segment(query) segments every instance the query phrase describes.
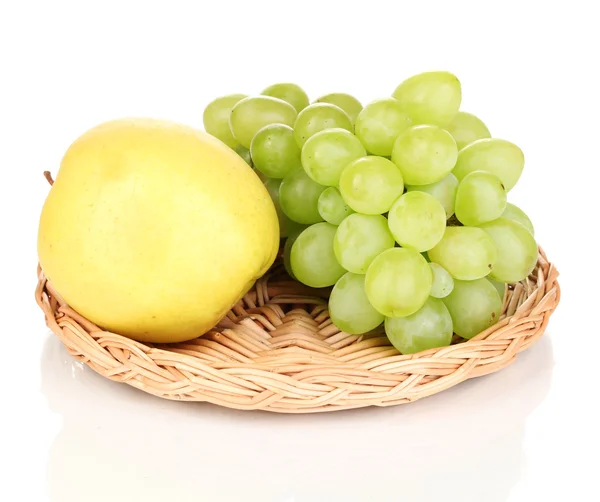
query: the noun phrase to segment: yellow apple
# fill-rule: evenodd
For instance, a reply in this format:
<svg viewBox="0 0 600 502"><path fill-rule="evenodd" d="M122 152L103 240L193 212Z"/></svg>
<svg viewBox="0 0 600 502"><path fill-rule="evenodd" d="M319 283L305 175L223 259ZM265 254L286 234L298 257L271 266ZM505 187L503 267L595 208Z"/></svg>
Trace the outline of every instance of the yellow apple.
<svg viewBox="0 0 600 502"><path fill-rule="evenodd" d="M275 259L279 244L278 218L269 194L256 174L238 155L218 140L205 133L183 125L151 119L124 119L105 123L86 132L68 148L42 211L38 237L38 252L41 266L47 278L63 299L75 310L104 329L141 341L156 342L177 342L195 338L213 327L268 269Z"/></svg>

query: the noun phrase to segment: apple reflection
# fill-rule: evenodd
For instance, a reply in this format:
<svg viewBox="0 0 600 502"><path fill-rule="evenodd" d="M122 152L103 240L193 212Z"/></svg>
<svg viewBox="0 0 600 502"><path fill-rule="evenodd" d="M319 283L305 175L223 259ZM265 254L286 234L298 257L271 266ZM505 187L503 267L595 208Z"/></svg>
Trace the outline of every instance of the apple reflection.
<svg viewBox="0 0 600 502"><path fill-rule="evenodd" d="M553 366L552 343L547 335L506 369L492 375L471 380L445 392L407 405L311 415L287 415L231 410L203 403L185 403L162 400L121 384L110 382L71 358L58 340L52 335L46 340L42 360L42 388L52 410L63 416L63 427L51 446L48 462L48 483L51 501L60 502L248 501L275 502L434 501L445 500L504 502L521 475L523 462L523 438L527 416L544 400L550 386Z"/></svg>

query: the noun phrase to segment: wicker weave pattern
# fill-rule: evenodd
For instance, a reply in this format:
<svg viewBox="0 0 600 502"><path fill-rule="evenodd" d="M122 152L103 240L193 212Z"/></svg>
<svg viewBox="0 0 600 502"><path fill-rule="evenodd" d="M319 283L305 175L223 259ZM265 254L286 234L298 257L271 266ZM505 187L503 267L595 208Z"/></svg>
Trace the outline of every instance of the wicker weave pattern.
<svg viewBox="0 0 600 502"><path fill-rule="evenodd" d="M556 270L540 248L538 264L528 280L507 288L502 315L498 323L468 342L456 338L453 345L412 355L399 355L383 334L349 335L338 330L329 319L326 300L327 291L315 291L287 279L275 270L263 277L215 329L195 340L174 345L146 345L100 329L63 303L40 271L36 299L45 314L48 327L57 335L73 356L109 379L123 382L160 397L174 400L205 401L232 408L290 413L322 412L370 406L388 406L409 402L434 394L468 379L496 371L513 362L517 354L532 345L543 333L560 297Z"/></svg>

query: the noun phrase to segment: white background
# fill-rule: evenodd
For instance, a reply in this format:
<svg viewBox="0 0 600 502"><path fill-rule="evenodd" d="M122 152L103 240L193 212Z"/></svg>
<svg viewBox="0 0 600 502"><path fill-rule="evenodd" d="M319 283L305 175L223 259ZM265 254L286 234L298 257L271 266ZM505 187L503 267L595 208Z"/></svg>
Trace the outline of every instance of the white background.
<svg viewBox="0 0 600 502"><path fill-rule="evenodd" d="M475 501L598 500L598 361L599 337L598 220L600 153L598 55L600 41L593 1L539 2L295 1L202 2L8 1L0 2L0 214L2 219L0 355L0 501L259 501L263 502L364 501ZM80 133L104 120L133 115L167 118L200 127L203 106L215 96L233 92L254 93L279 80L302 84L311 96L338 91L352 93L364 102L387 95L408 75L431 69L447 69L457 74L463 83L463 109L481 116L493 133L523 147L527 169L509 198L528 212L536 227L536 236L560 271L563 299L543 339L507 369L410 405L313 416L287 416L233 411L208 405L166 402L104 379L73 362L45 325L35 302L37 218L48 188L41 171L57 169L64 150Z"/></svg>

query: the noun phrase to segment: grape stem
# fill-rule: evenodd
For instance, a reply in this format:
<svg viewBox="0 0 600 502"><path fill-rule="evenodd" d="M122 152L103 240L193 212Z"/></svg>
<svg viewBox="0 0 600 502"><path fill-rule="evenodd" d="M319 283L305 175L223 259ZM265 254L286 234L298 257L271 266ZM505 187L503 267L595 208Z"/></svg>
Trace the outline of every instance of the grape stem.
<svg viewBox="0 0 600 502"><path fill-rule="evenodd" d="M51 186L54 184L54 180L53 179L50 171L44 171L43 174L46 179Z"/></svg>
<svg viewBox="0 0 600 502"><path fill-rule="evenodd" d="M463 224L457 219L455 215L452 215L447 221L447 226L463 226Z"/></svg>

